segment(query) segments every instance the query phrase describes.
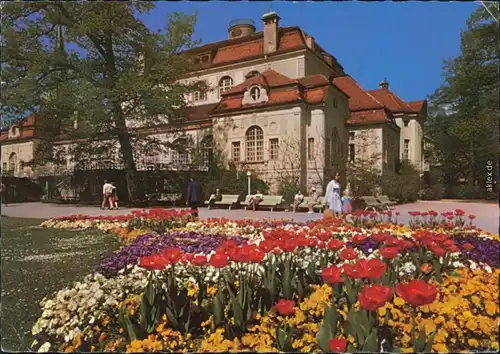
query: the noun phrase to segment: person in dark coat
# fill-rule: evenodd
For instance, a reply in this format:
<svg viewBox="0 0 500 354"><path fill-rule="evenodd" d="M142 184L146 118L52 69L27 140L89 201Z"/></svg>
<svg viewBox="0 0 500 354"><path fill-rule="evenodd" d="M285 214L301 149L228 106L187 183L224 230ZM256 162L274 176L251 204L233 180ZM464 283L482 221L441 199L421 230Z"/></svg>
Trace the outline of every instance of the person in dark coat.
<svg viewBox="0 0 500 354"><path fill-rule="evenodd" d="M186 204L190 207L192 211L194 216L197 217L198 215L198 207L202 204L203 200L203 196L200 182L195 180L191 177L190 180L187 190L186 197Z"/></svg>

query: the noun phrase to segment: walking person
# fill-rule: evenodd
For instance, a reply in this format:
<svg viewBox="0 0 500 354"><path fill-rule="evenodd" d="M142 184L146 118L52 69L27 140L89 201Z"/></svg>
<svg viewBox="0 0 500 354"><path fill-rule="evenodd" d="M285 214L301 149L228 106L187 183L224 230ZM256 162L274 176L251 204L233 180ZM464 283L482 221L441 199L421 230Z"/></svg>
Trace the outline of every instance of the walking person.
<svg viewBox="0 0 500 354"><path fill-rule="evenodd" d="M104 210L106 206L106 202L110 203L109 204L108 210L112 208L112 203L110 198L112 193L112 190L113 186L106 180L104 181L103 190L103 199L101 205L101 210Z"/></svg>
<svg viewBox="0 0 500 354"><path fill-rule="evenodd" d="M111 209L118 210L118 201L117 188L115 184L116 183L111 182L112 188L111 196L110 197Z"/></svg>
<svg viewBox="0 0 500 354"><path fill-rule="evenodd" d="M328 184L326 190L325 198L325 202L327 203L329 208L333 213L335 217L340 217L342 210L340 181L340 177L339 173L336 173L334 178Z"/></svg>
<svg viewBox="0 0 500 354"><path fill-rule="evenodd" d="M192 212L195 217L198 217L198 208L203 201L203 196L200 182L193 179L194 178L189 178L190 182L189 182L186 194L186 204L190 207Z"/></svg>

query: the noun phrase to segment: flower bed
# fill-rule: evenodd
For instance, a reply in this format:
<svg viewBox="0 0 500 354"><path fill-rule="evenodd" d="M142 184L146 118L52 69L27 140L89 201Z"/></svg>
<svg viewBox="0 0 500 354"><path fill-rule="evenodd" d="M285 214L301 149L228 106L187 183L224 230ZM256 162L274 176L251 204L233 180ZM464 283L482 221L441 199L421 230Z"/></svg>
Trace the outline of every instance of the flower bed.
<svg viewBox="0 0 500 354"><path fill-rule="evenodd" d="M498 350L498 278L500 273L498 236L482 232L463 220L460 212L454 211L452 228L448 213L439 220L433 213L422 216L410 226L397 225L389 214L360 213L350 224L336 218L303 224L267 221L262 222L218 220L190 221L179 227L173 219L168 225L169 231L151 232L137 236L120 250L102 262L97 272L42 303L44 311L32 331L43 350L82 351L173 351L177 352L264 351L336 352L341 351L431 351ZM138 230L152 226L143 218L133 226Z"/></svg>

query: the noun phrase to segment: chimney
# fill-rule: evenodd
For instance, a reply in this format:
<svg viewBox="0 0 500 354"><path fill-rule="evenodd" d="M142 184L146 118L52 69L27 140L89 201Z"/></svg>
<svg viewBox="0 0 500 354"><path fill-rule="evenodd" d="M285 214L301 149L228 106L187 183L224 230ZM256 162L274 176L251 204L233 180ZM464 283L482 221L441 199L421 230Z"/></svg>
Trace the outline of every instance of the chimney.
<svg viewBox="0 0 500 354"><path fill-rule="evenodd" d="M278 40L279 40L278 36L279 22L280 18L278 14L274 11L270 11L269 13L264 14L262 18L264 26L264 31L263 29L264 37L264 54L267 54L276 52L278 48Z"/></svg>
<svg viewBox="0 0 500 354"><path fill-rule="evenodd" d="M389 87L389 83L388 83L386 78L385 77L384 81L380 82L380 84L379 85L382 90L386 90L387 91Z"/></svg>
<svg viewBox="0 0 500 354"><path fill-rule="evenodd" d="M256 30L254 21L250 19L237 19L230 22L228 31L229 33L229 39L239 38L253 34Z"/></svg>

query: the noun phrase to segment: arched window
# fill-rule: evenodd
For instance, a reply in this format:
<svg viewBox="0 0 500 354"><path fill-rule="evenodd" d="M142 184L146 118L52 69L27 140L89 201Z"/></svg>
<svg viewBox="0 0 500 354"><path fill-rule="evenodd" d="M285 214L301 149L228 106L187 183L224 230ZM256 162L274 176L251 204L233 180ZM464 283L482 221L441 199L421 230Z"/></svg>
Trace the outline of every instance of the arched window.
<svg viewBox="0 0 500 354"><path fill-rule="evenodd" d="M13 152L9 157L9 170L15 173L17 172L17 157L16 153Z"/></svg>
<svg viewBox="0 0 500 354"><path fill-rule="evenodd" d="M250 71L245 77L247 79L248 79L255 76L260 74L259 71L253 70L254 71Z"/></svg>
<svg viewBox="0 0 500 354"><path fill-rule="evenodd" d="M250 93L251 98L255 101L257 101L260 97L261 92L259 87L256 86L251 88Z"/></svg>
<svg viewBox="0 0 500 354"><path fill-rule="evenodd" d="M223 94L222 93L231 89L233 85L233 79L229 76L224 76L219 82L219 86L218 84L219 90L219 95Z"/></svg>
<svg viewBox="0 0 500 354"><path fill-rule="evenodd" d="M256 126L252 126L247 130L246 135L246 159L248 162L263 161L264 159L264 138L263 131L260 127Z"/></svg>
<svg viewBox="0 0 500 354"><path fill-rule="evenodd" d="M213 154L213 137L212 135L208 135L201 141L200 145L202 164L205 167L209 167L212 162Z"/></svg>

